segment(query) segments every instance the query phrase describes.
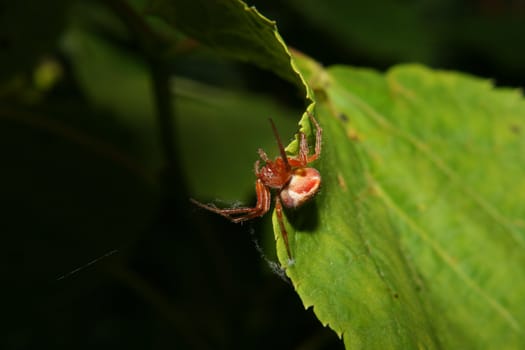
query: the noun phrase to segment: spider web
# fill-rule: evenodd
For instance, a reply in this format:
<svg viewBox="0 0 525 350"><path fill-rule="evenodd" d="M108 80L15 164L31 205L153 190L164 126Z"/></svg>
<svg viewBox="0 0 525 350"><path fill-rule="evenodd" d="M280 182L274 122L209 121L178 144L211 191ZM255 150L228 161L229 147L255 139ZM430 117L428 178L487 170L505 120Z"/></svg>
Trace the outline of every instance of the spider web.
<svg viewBox="0 0 525 350"><path fill-rule="evenodd" d="M263 249L259 243L258 239L255 233L255 229L250 225L249 232L255 247L260 256L267 264L271 271L282 279L282 280L291 285L291 281L290 280L285 273L285 270L279 263L268 258Z"/></svg>

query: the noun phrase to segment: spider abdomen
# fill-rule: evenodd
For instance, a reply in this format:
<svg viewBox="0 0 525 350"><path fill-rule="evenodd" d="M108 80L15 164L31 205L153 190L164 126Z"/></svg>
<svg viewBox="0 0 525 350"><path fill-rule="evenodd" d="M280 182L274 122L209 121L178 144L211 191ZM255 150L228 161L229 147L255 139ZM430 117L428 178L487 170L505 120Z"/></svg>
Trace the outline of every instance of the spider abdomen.
<svg viewBox="0 0 525 350"><path fill-rule="evenodd" d="M279 193L284 206L291 208L299 207L313 197L319 190L321 182L321 177L319 172L314 168L305 167L303 168L298 168L293 170L291 178L286 187Z"/></svg>

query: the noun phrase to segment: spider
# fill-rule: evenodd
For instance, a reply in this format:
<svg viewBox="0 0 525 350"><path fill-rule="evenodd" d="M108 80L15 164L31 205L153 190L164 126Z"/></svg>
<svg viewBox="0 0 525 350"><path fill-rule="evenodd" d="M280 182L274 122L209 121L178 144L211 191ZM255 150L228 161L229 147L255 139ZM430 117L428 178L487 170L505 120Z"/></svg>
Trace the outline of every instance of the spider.
<svg viewBox="0 0 525 350"><path fill-rule="evenodd" d="M278 222L289 259L293 260L289 245L288 236L283 219L283 206L293 209L299 207L316 195L319 190L321 181L320 173L314 168L307 165L319 158L321 152L322 130L312 114L308 113L310 119L316 130L315 153L310 155L308 143L306 136L303 132L299 133L300 150L298 156L287 156L275 125L270 118L271 126L281 154L272 161L268 157L264 150L258 149L260 159L256 161L254 167L256 178L255 188L256 188L257 201L255 207L242 207L221 209L214 206L204 204L192 199L190 200L196 205L225 217L235 223L241 222L263 216L268 212L271 206L271 190L275 191L275 208ZM260 160L264 161L264 165L260 167Z"/></svg>

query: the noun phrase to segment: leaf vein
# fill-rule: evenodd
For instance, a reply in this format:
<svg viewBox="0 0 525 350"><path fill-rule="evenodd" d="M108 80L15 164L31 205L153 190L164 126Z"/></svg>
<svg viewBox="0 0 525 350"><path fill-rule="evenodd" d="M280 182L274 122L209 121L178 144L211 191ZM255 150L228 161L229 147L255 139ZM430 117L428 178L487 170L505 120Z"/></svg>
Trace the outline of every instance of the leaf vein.
<svg viewBox="0 0 525 350"><path fill-rule="evenodd" d="M491 217L508 232L513 240L522 247L525 248L525 239L515 227L513 223L488 202L474 191L466 184L462 181L460 176L452 169L439 157L431 151L428 145L409 134L402 131L391 123L370 105L341 87L340 91L343 91L346 97L368 114L376 123L398 135L414 146L417 150L423 154L440 170L453 181L461 185L460 187L464 192L468 196L485 212Z"/></svg>
<svg viewBox="0 0 525 350"><path fill-rule="evenodd" d="M393 209L396 214L410 227L417 233L419 237L426 241L444 262L473 290L479 295L485 299L488 303L503 319L507 321L512 328L520 333L523 332L518 322L507 308L505 307L481 288L476 281L471 278L455 263L454 258L447 253L441 246L439 243L432 239L428 233L413 220L398 206L394 202L381 186L375 182L374 187L378 195L385 203L389 208Z"/></svg>

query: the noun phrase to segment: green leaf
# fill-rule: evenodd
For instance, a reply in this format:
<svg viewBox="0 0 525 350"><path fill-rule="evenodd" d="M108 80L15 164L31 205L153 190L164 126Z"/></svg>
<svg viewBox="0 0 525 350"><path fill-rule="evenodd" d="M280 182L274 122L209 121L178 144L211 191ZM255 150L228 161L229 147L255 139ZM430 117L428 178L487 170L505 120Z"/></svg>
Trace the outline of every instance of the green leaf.
<svg viewBox="0 0 525 350"><path fill-rule="evenodd" d="M250 7L240 0L218 0L214 1L200 0L179 0L175 1L159 0L150 0L149 13L164 19L167 23L225 56L236 59L253 63L265 69L272 71L284 79L295 84L303 90L304 86L297 72L291 69L290 55L284 42L277 31L276 24L259 13L254 7Z"/></svg>
<svg viewBox="0 0 525 350"><path fill-rule="evenodd" d="M398 66L383 75L371 70L340 66L324 69L305 57L297 56L298 66L303 67L317 97L317 115L324 130L323 152L317 166L323 177L322 190L310 206L288 213L288 228L294 261L286 270L306 307L312 306L319 319L344 337L345 345L350 349L473 348L521 348L525 346L525 305L522 297L525 293L525 275L519 272L525 265L525 137L525 101L517 90L495 89L490 82L457 73L438 72L416 65ZM280 260L286 265L287 258L274 217L274 223Z"/></svg>

